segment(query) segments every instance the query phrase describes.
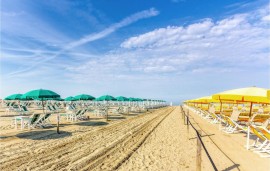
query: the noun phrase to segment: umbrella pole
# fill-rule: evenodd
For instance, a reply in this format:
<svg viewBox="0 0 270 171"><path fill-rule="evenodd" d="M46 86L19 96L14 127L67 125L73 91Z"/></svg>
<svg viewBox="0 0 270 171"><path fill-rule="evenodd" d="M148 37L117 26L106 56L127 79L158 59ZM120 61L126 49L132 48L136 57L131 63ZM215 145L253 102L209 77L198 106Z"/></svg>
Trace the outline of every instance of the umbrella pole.
<svg viewBox="0 0 270 171"><path fill-rule="evenodd" d="M42 102L43 114L45 114L44 111L44 104L43 99L42 97Z"/></svg>
<svg viewBox="0 0 270 171"><path fill-rule="evenodd" d="M219 126L219 130L222 130L222 115L221 117L222 113L222 101L220 99L220 116L219 121L220 119Z"/></svg>
<svg viewBox="0 0 270 171"><path fill-rule="evenodd" d="M59 127L60 118L60 114L58 112L57 117L57 134L60 134Z"/></svg>
<svg viewBox="0 0 270 171"><path fill-rule="evenodd" d="M252 111L253 102L251 102L250 108L249 119L248 126L247 130L248 128L247 133L247 142L246 147L248 151L249 149L249 145L250 131L250 126L252 121L250 121L250 119Z"/></svg>

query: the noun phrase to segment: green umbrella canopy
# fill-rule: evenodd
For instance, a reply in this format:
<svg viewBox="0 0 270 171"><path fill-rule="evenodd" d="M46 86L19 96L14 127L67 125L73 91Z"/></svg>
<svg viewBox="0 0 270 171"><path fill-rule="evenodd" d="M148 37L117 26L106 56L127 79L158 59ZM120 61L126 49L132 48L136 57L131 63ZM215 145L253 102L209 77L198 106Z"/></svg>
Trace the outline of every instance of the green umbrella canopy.
<svg viewBox="0 0 270 171"><path fill-rule="evenodd" d="M143 99L139 98L135 98L137 102L138 101L143 101Z"/></svg>
<svg viewBox="0 0 270 171"><path fill-rule="evenodd" d="M98 101L113 101L118 100L112 96L108 95L104 95L99 97L95 100Z"/></svg>
<svg viewBox="0 0 270 171"><path fill-rule="evenodd" d="M119 96L115 98L117 99L115 100L120 101L128 101L129 99L123 96Z"/></svg>
<svg viewBox="0 0 270 171"><path fill-rule="evenodd" d="M74 97L75 100L93 100L96 98L90 95L85 94L81 94Z"/></svg>
<svg viewBox="0 0 270 171"><path fill-rule="evenodd" d="M128 97L129 101L136 101L136 98L134 98L130 97L129 99Z"/></svg>
<svg viewBox="0 0 270 171"><path fill-rule="evenodd" d="M10 95L3 99L6 100L20 100L22 95L23 94L14 94Z"/></svg>
<svg viewBox="0 0 270 171"><path fill-rule="evenodd" d="M28 92L21 96L21 98L26 99L30 99L45 100L49 100L50 98L50 100L58 98L60 98L60 95L50 90L38 89L37 90L33 90Z"/></svg>
<svg viewBox="0 0 270 171"><path fill-rule="evenodd" d="M74 97L70 96L66 98L65 97L65 101L76 101L76 99Z"/></svg>

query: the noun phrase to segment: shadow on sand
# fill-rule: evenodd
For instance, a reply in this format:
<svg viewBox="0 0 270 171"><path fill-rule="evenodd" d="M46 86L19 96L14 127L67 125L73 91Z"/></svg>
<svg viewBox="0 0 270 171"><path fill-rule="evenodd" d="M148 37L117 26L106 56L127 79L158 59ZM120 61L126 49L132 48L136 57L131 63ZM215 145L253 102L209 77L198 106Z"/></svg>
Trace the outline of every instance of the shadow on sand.
<svg viewBox="0 0 270 171"><path fill-rule="evenodd" d="M59 139L70 136L73 134L71 132L61 131L60 130L60 134L57 134L56 130L44 130L40 131L33 131L20 133L16 135L16 137L25 139L40 140L55 139Z"/></svg>
<svg viewBox="0 0 270 171"><path fill-rule="evenodd" d="M84 126L104 126L108 124L107 122L97 121L88 121L86 122L81 122L75 123L75 125Z"/></svg>
<svg viewBox="0 0 270 171"><path fill-rule="evenodd" d="M120 116L108 116L108 120L119 120L126 119L126 117Z"/></svg>
<svg viewBox="0 0 270 171"><path fill-rule="evenodd" d="M239 169L240 164L239 166L239 164L235 164L223 170L224 171L228 171L237 169L238 171Z"/></svg>
<svg viewBox="0 0 270 171"><path fill-rule="evenodd" d="M121 115L130 116L137 116L142 113L128 113L130 114L125 113Z"/></svg>

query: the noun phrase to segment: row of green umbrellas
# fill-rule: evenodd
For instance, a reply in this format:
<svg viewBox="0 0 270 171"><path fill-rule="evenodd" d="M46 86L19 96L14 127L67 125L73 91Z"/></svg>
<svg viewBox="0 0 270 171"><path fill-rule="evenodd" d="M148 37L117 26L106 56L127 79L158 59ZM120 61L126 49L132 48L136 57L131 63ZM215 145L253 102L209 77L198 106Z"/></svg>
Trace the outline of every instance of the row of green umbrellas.
<svg viewBox="0 0 270 171"><path fill-rule="evenodd" d="M37 90L33 90L28 92L24 94L13 94L9 96L7 96L4 100L47 100L56 100L63 101L61 100L69 101L86 100L105 101L138 101L136 102L145 101L149 101L162 102L166 102L162 100L153 100L147 99L135 98L131 97L129 98L122 96L115 97L108 95L104 95L100 97L96 98L90 95L85 94L81 94L73 97L71 96L68 97L64 99L60 98L60 95L50 90L38 89Z"/></svg>
<svg viewBox="0 0 270 171"><path fill-rule="evenodd" d="M66 98L65 97L65 101L69 101L86 100L103 101L147 101L148 99L135 98L131 97L128 98L123 96L114 97L110 95L104 95L97 98L95 98L89 95L79 95L74 97L70 96ZM164 102L166 101L160 100L151 100L153 101ZM151 101L150 99L149 101Z"/></svg>

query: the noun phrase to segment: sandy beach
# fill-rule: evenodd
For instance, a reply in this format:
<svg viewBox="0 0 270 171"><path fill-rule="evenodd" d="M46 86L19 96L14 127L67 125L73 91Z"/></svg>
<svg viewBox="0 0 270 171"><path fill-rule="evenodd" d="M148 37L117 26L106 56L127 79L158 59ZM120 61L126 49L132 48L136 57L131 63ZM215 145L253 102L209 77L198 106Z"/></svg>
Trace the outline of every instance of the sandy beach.
<svg viewBox="0 0 270 171"><path fill-rule="evenodd" d="M3 170L122 170L196 170L196 137L195 133L191 127L187 131L187 127L183 122L180 107L167 107L150 111L146 113L132 113L129 115L111 114L110 119L107 123L103 118L94 118L89 112L90 120L72 123L61 121L61 134L57 134L55 128L37 129L29 131L15 130L12 126L8 125L8 117L1 117L1 146L0 169ZM268 170L269 166L269 159L260 157L252 152L248 151L244 148L245 140L245 134L238 134L228 135L218 130L217 125L212 125L191 112L192 121L198 129L202 130L203 139L210 154L219 170ZM202 170L213 170L211 165L205 153L202 150ZM54 126L54 117L52 122Z"/></svg>

